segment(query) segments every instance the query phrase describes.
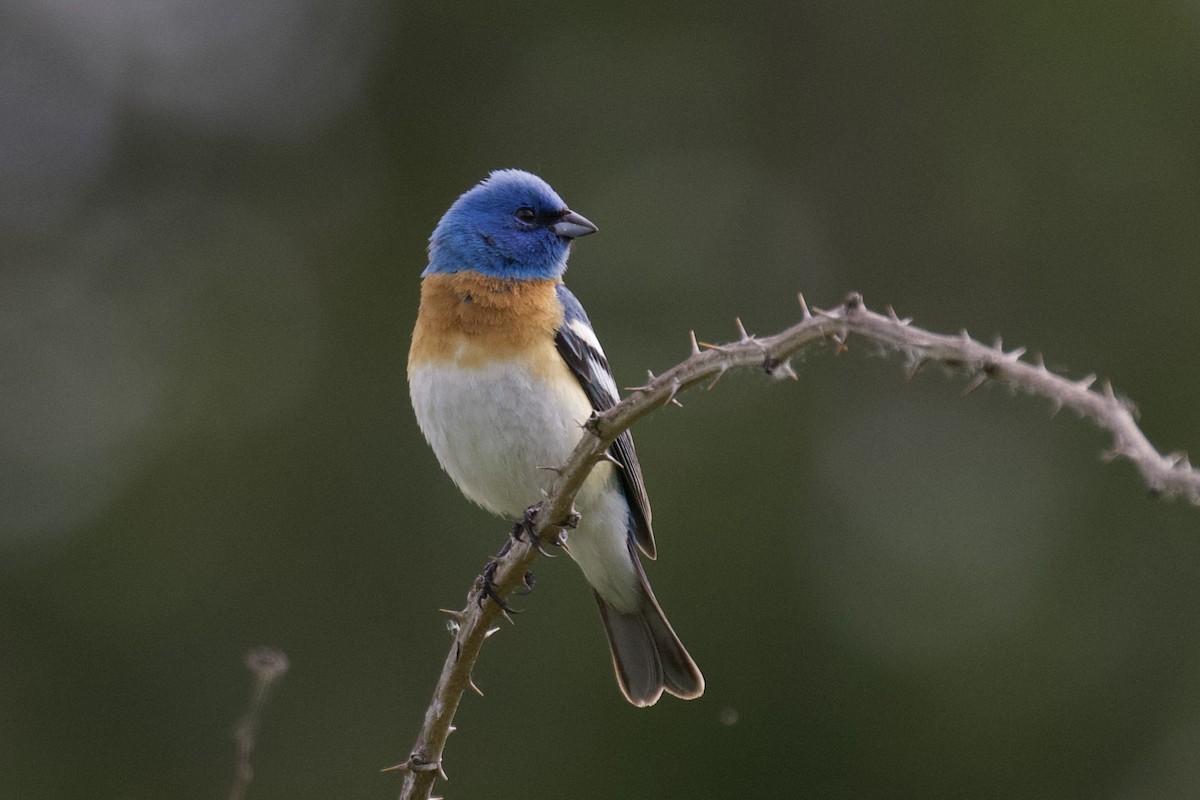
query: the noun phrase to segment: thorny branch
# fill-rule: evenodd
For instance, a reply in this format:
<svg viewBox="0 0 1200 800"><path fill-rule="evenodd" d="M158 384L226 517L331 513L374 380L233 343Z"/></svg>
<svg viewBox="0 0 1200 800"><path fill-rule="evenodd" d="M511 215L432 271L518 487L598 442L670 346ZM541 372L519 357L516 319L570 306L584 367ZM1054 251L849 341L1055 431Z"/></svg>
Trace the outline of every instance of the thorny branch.
<svg viewBox="0 0 1200 800"><path fill-rule="evenodd" d="M555 479L534 520L536 533L546 542L564 536L558 525L572 513L574 498L594 465L605 458L609 447L619 434L660 407L675 402L679 393L702 384L710 388L730 369L745 367L761 369L773 377L796 379L789 360L800 351L820 342L832 342L837 353L847 349L847 339L854 334L900 353L908 360L910 377L928 362L940 363L969 376L964 395L990 381L1051 400L1055 411L1066 406L1111 434L1112 445L1103 455L1106 460L1123 458L1133 464L1153 496L1183 496L1200 506L1200 473L1182 453L1161 454L1147 439L1137 424L1137 413L1131 403L1117 395L1106 380L1095 390L1096 375L1074 381L1048 370L1040 354L1027 362L1024 347L1005 352L999 341L992 347L971 338L965 330L956 336L927 332L898 317L889 306L885 315L867 309L860 294L850 293L840 306L830 310L810 309L800 295L801 322L774 336L751 337L738 319L739 341L720 345L701 344L692 334L690 357L631 392L621 403L588 421L585 435ZM481 584L478 580L469 594L465 610L450 612L454 640L410 758L392 768L407 773L400 800L427 799L437 776L447 779L442 766L442 754L456 708L466 687L478 692L470 676L484 640L498 629L494 626L505 613L496 602L479 603ZM494 581L501 602L525 582L526 573L539 553L527 541L516 541L498 558Z"/></svg>

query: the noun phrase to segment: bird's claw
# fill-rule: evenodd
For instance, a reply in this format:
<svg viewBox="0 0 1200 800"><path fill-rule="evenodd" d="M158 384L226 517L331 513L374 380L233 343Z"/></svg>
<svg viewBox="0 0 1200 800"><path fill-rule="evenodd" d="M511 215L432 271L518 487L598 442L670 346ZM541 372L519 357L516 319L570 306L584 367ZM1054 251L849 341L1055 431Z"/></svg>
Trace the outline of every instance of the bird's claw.
<svg viewBox="0 0 1200 800"><path fill-rule="evenodd" d="M542 544L542 540L535 532L534 518L542 506L538 503L528 507L524 513L523 519L515 524L511 533L511 538L518 541L523 541L525 536L528 536L530 542L539 553L548 558L557 557L545 549ZM561 538L554 539L552 544L561 545Z"/></svg>
<svg viewBox="0 0 1200 800"><path fill-rule="evenodd" d="M476 582L478 591L477 604L481 607L486 600L490 598L505 612L515 614L521 612L512 608L499 594L494 581L496 571L498 567L498 560L494 558L489 560Z"/></svg>
<svg viewBox="0 0 1200 800"><path fill-rule="evenodd" d="M523 587L515 590L517 594L522 596L530 594L533 590L536 584L536 577L532 571L526 571L523 577Z"/></svg>

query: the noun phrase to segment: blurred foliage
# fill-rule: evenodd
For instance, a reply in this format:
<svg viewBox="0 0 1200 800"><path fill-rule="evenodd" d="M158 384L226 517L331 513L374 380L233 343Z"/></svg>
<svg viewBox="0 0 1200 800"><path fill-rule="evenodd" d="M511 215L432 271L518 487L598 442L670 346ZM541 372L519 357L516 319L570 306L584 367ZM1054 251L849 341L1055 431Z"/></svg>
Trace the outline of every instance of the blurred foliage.
<svg viewBox="0 0 1200 800"><path fill-rule="evenodd" d="M686 355L688 329L711 341L733 336L734 315L762 334L796 319L795 291L821 306L855 288L935 329L1000 333L1074 375L1098 371L1139 402L1148 434L1159 446L1197 449L1200 150L1196 149L1200 8L1194 3L986 3L567 4L541 9L482 3L396 4L373 0L93 4L9 0L0 31L0 474L0 797L219 798L233 780L232 728L250 696L242 654L258 643L281 647L293 665L265 713L251 798L394 797L399 779L377 771L406 757L447 645L436 607L456 605L507 526L462 501L419 436L407 404L404 366L426 236L448 203L494 167L536 170L603 231L576 247L569 280L590 311L623 386ZM1200 792L1200 520L1196 508L1150 501L1129 467L1100 463L1101 434L1034 401L981 391L966 399L935 371L906 384L900 367L853 343L848 355L809 354L796 385L740 374L637 428L662 556L649 569L661 600L709 680L704 699L636 711L618 697L593 604L567 560L544 563L528 612L490 644L476 676L488 697L467 697L447 758L450 797L1192 797Z"/></svg>

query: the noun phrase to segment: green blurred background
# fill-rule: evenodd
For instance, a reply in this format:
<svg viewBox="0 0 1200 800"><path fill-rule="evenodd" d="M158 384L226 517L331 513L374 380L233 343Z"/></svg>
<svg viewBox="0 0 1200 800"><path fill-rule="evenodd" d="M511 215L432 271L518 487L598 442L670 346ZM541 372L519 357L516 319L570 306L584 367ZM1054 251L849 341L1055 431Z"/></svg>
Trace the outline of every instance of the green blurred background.
<svg viewBox="0 0 1200 800"><path fill-rule="evenodd" d="M283 648L293 664L266 711L251 798L395 797L401 780L378 770L406 757L449 642L438 607L456 606L507 527L466 502L439 469L413 422L403 373L427 235L448 203L495 167L539 172L602 230L577 246L570 273L625 387L687 355L689 328L709 342L735 336L734 315L764 334L797 320L796 291L830 306L852 288L929 326L1027 346L1072 376L1097 371L1139 402L1148 435L1163 448L1200 448L1200 270L1200 7L1194 2L677 4L398 4L376 0L137 0L121 4L7 0L0 16L0 798L223 798L234 773L231 732L251 693L242 654L259 643ZM661 558L648 568L661 600L709 681L703 699L634 710L618 696L593 602L567 559L544 563L520 624L492 640L475 675L487 698L466 697L447 755L449 797L860 797L1185 798L1200 792L1200 509L1150 500L1129 465L1100 463L1105 436L1044 402L983 389L967 398L935 369L906 384L900 362L852 339L848 355L808 354L796 384L745 373L649 418L635 431L654 508Z"/></svg>

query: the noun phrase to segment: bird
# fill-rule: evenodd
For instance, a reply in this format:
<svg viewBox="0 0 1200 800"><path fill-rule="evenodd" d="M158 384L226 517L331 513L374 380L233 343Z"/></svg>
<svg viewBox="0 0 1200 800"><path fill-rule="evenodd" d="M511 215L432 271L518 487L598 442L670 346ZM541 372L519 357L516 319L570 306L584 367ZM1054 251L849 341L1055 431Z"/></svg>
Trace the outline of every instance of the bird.
<svg viewBox="0 0 1200 800"><path fill-rule="evenodd" d="M518 522L551 486L552 468L564 464L583 435L583 424L594 414L616 405L620 397L609 363L583 306L562 281L574 240L598 231L597 225L572 210L545 180L520 169L498 169L457 198L436 224L428 242L428 263L421 275L420 303L408 360L410 396L418 424L445 472L467 498L490 512ZM610 446L610 458L597 464L576 496L578 519L565 548L591 587L607 637L619 689L630 703L642 707L655 704L664 692L687 700L702 695L704 677L669 623L648 582L638 551L653 560L656 556L648 496L631 434L626 430Z"/></svg>

